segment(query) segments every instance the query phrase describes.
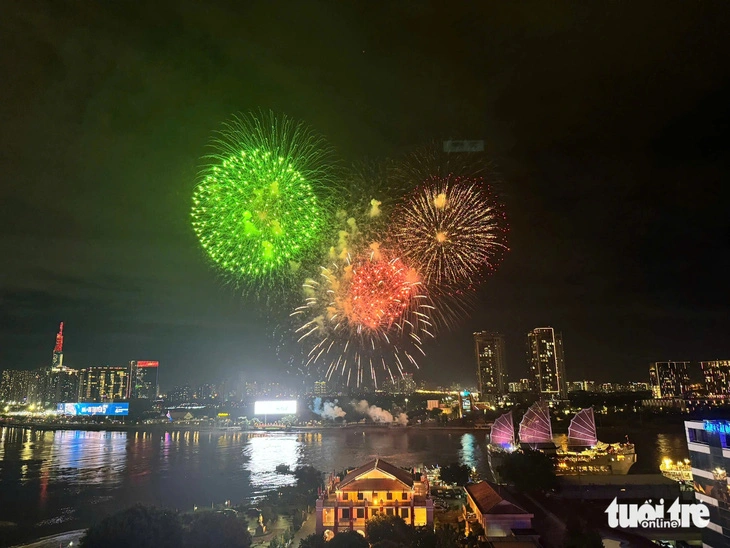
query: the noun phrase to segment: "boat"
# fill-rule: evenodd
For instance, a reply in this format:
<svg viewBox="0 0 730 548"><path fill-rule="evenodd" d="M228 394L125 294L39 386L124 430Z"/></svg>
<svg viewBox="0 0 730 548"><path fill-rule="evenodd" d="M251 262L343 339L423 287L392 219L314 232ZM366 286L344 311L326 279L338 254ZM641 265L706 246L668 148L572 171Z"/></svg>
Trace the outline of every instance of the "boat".
<svg viewBox="0 0 730 548"><path fill-rule="evenodd" d="M636 461L635 446L627 440L625 443L603 443L597 439L594 414L592 408L587 408L579 411L571 421L569 428L567 449L558 449L556 456L556 475L626 475Z"/></svg>
<svg viewBox="0 0 730 548"><path fill-rule="evenodd" d="M691 484L693 481L693 475L691 469L691 464L689 459L684 459L684 461L673 462L670 458L664 458L660 466L660 471L662 475L677 482Z"/></svg>
<svg viewBox="0 0 730 548"><path fill-rule="evenodd" d="M495 481L500 481L499 468L507 454L517 450L538 450L552 457L555 463L556 475L625 475L636 461L635 447L630 442L609 444L601 442L597 439L593 408L581 409L570 422L567 448L558 448L554 443L548 403L544 401L538 401L529 408L521 420L519 427L518 439L515 439L512 411L502 415L495 420L490 435L490 442L487 447L487 456L490 470Z"/></svg>

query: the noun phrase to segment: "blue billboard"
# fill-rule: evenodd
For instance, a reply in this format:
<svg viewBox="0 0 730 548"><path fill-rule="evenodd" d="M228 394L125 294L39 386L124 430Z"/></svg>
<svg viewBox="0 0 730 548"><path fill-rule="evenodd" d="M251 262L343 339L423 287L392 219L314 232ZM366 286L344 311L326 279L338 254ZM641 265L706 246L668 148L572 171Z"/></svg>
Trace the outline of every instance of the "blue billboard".
<svg viewBox="0 0 730 548"><path fill-rule="evenodd" d="M127 416L129 413L129 403L59 403L57 406L57 413L60 414L74 416Z"/></svg>

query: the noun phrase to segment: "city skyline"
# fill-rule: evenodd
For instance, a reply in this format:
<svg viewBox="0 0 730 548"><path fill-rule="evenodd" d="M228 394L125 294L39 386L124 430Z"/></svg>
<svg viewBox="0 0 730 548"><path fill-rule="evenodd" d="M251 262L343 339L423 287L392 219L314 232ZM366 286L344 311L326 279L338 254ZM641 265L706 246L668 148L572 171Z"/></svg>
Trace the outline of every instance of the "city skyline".
<svg viewBox="0 0 730 548"><path fill-rule="evenodd" d="M206 262L189 222L192 193L210 134L233 113L269 108L306 121L335 145L343 166L366 159L396 158L429 142L461 138L481 140L497 175L509 225L509 254L474 296L473 311L424 347L421 373L436 379L448 363L450 373L465 379L473 374L471 332L485 330L505 332L508 356L521 353L523 331L549 324L564 332L570 376L629 380L635 368L662 358L701 360L724 359L730 352L725 335L730 327L724 275L729 260L724 179L727 168L727 38L723 21L697 6L623 7L472 6L328 5L292 6L276 25L285 41L263 31L273 15L264 4L211 9L202 17L196 5L182 2L170 7L75 7L55 16L33 3L10 11L0 62L14 84L0 90L4 179L3 201L9 214L0 219L0 249L5 258L0 295L0 368L35 367L46 364L46 335L61 317L75 328L76 341L66 347L68 364L121 363L134 356L156 356L180 377L192 376L201 364L258 374L274 368L281 374L298 358L287 346L297 346L286 323L291 308L263 306L222 281ZM244 20L245 32L229 33L229 23ZM443 37L436 43L418 25Z"/></svg>

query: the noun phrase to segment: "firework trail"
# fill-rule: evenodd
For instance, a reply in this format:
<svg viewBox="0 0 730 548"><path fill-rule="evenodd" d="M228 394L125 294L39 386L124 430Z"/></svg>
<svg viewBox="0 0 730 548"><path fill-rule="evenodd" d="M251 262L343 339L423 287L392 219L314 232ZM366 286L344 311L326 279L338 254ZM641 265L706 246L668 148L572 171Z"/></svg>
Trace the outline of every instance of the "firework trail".
<svg viewBox="0 0 730 548"><path fill-rule="evenodd" d="M321 245L328 229L328 206L321 193L331 183L331 172L328 162L330 151L322 139L301 123L270 113L237 117L225 125L214 142L215 153L207 157L208 163L193 194L192 226L209 260L230 279L245 287L259 289L291 277L302 261Z"/></svg>
<svg viewBox="0 0 730 548"><path fill-rule="evenodd" d="M298 341L308 346L306 367L322 367L328 380L336 373L346 379L346 383L361 386L369 377L376 388L379 375L402 376L407 369L418 368L417 359L425 354L422 347L425 340L433 337L429 315L432 306L423 291L418 274L390 251L382 249L378 244L372 244L366 252L361 252L354 260L348 255L344 261L336 261L328 267L322 267L320 276L305 281L305 304L297 308L291 315L302 323L296 330Z"/></svg>

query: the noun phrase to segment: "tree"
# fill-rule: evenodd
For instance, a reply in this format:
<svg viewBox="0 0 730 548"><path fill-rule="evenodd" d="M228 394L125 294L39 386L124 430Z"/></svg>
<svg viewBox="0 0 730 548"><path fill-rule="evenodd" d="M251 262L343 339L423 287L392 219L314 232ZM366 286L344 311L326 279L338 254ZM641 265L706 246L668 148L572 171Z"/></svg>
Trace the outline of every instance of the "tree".
<svg viewBox="0 0 730 548"><path fill-rule="evenodd" d="M436 548L450 548L459 545L459 533L457 529L448 525L436 529Z"/></svg>
<svg viewBox="0 0 730 548"><path fill-rule="evenodd" d="M107 517L97 524L88 529L80 542L81 548L122 548L132 546L136 548L178 548L183 545L183 530L179 515L175 512L139 504Z"/></svg>
<svg viewBox="0 0 730 548"><path fill-rule="evenodd" d="M442 481L449 484L456 484L462 486L466 485L469 481L470 477L470 470L468 466L464 465L460 465L457 463L453 463L441 468L439 474Z"/></svg>
<svg viewBox="0 0 730 548"><path fill-rule="evenodd" d="M557 479L555 475L553 462L551 458L540 451L526 449L506 455L503 463L498 469L499 474L509 483L513 484L516 488L522 491L547 491L557 487Z"/></svg>
<svg viewBox="0 0 730 548"><path fill-rule="evenodd" d="M585 521L572 514L568 518L566 524L565 540L563 544L564 548L603 548L602 538L598 532L588 527Z"/></svg>
<svg viewBox="0 0 730 548"><path fill-rule="evenodd" d="M413 541L414 531L403 519L395 515L391 516L381 514L375 516L367 521L365 529L367 539L372 545L384 541L391 541L397 544L402 544L410 547Z"/></svg>
<svg viewBox="0 0 730 548"><path fill-rule="evenodd" d="M326 543L326 548L370 548L370 545L366 539L359 533L355 531L349 531L336 534L331 540Z"/></svg>
<svg viewBox="0 0 730 548"><path fill-rule="evenodd" d="M326 548L326 542L322 534L314 533L301 539L299 544L299 548Z"/></svg>
<svg viewBox="0 0 730 548"><path fill-rule="evenodd" d="M205 548L211 546L215 546L219 548L250 548L252 541L251 536L244 521L235 516L228 513L208 512L200 512L195 514L188 531L185 544L186 548Z"/></svg>
<svg viewBox="0 0 730 548"><path fill-rule="evenodd" d="M310 491L314 491L323 484L323 474L311 465L297 467L294 472L294 476L297 481L297 487L304 490Z"/></svg>

